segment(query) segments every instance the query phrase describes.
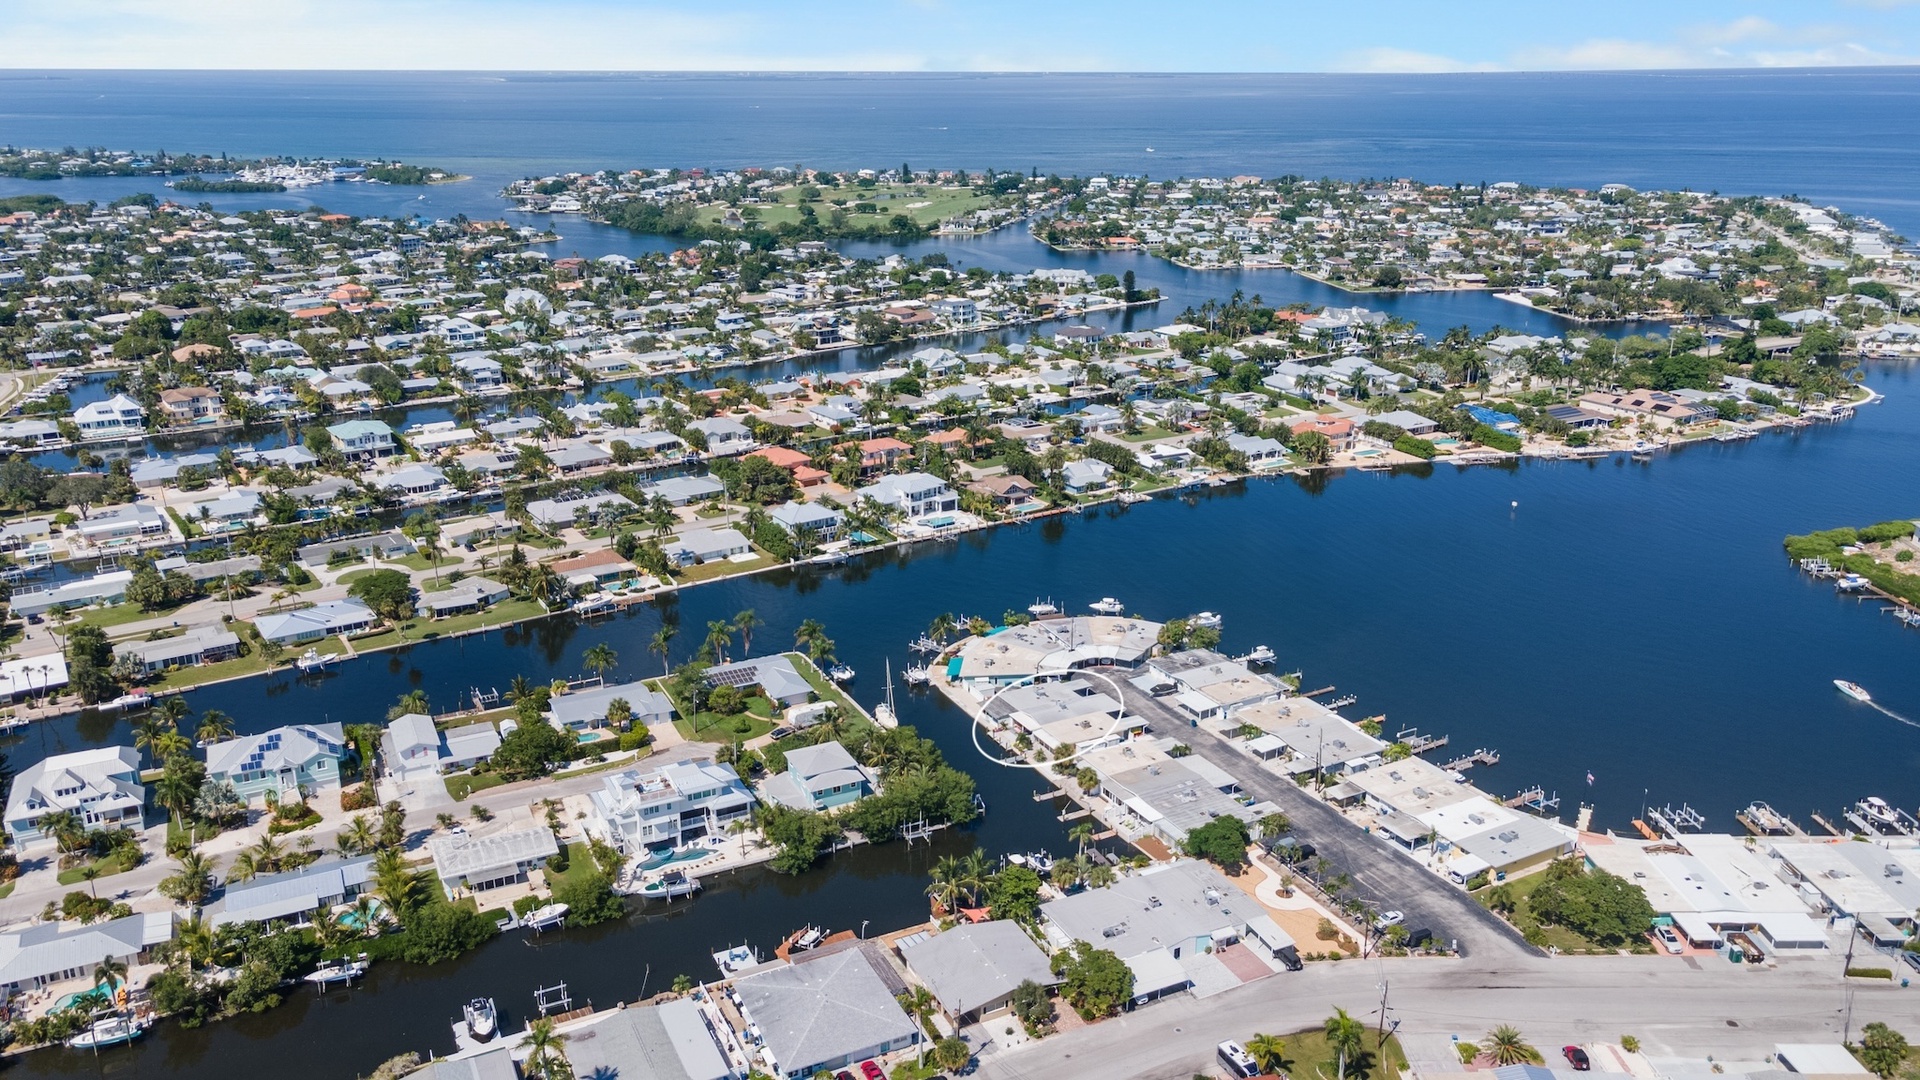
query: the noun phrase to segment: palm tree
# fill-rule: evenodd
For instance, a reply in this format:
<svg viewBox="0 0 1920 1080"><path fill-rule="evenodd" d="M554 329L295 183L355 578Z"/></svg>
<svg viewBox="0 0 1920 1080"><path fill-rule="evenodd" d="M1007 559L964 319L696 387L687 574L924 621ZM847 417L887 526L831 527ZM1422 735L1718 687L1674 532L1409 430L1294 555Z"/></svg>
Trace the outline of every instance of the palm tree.
<svg viewBox="0 0 1920 1080"><path fill-rule="evenodd" d="M155 741L154 748L159 762L163 763L177 756L190 753L193 748L192 742L182 733L170 729L161 733Z"/></svg>
<svg viewBox="0 0 1920 1080"><path fill-rule="evenodd" d="M103 991L110 1000L115 989L125 984L128 971L126 963L109 955L104 957L93 973L95 990Z"/></svg>
<svg viewBox="0 0 1920 1080"><path fill-rule="evenodd" d="M258 872L277 873L284 867L287 855L285 848L269 834L262 837L260 841L242 853L251 854Z"/></svg>
<svg viewBox="0 0 1920 1080"><path fill-rule="evenodd" d="M196 910L189 918L181 922L176 932L175 947L179 955L186 959L189 973L193 972L195 963L210 959L213 946L213 934L200 911Z"/></svg>
<svg viewBox="0 0 1920 1080"><path fill-rule="evenodd" d="M760 619L753 609L745 609L738 613L734 618L732 625L734 630L741 635L743 656L752 656L751 642L753 630L758 627L764 625L764 620Z"/></svg>
<svg viewBox="0 0 1920 1080"><path fill-rule="evenodd" d="M424 690L416 688L398 698L395 705L388 710L388 720L395 720L402 716L413 714L430 714L430 699Z"/></svg>
<svg viewBox="0 0 1920 1080"><path fill-rule="evenodd" d="M249 882L263 870L256 862L254 854L249 850L244 850L237 854L226 875L226 884Z"/></svg>
<svg viewBox="0 0 1920 1080"><path fill-rule="evenodd" d="M196 737L203 743L216 743L235 736L235 726L231 717L218 709L209 709L204 713L196 731Z"/></svg>
<svg viewBox="0 0 1920 1080"><path fill-rule="evenodd" d="M79 873L80 877L88 883L90 894L97 900L97 887L95 883L102 872L98 864L90 862L80 868Z"/></svg>
<svg viewBox="0 0 1920 1080"><path fill-rule="evenodd" d="M559 1080L572 1074L561 1049L569 1036L556 1033L554 1022L550 1017L541 1017L531 1023L519 1047L528 1051L525 1061L527 1073L539 1075L544 1080Z"/></svg>
<svg viewBox="0 0 1920 1080"><path fill-rule="evenodd" d="M155 800L172 811L176 825L180 825L185 811L193 805L200 792L200 785L192 775L170 768L163 772L155 784Z"/></svg>
<svg viewBox="0 0 1920 1080"><path fill-rule="evenodd" d="M711 653L717 663L726 663L728 651L732 644L732 625L723 619L708 622L708 633L701 648Z"/></svg>
<svg viewBox="0 0 1920 1080"><path fill-rule="evenodd" d="M55 811L41 817L37 823L42 834L53 837L62 853L75 851L85 839L86 830L84 824L77 815L69 811Z"/></svg>
<svg viewBox="0 0 1920 1080"><path fill-rule="evenodd" d="M214 883L212 860L196 851L189 849L177 858L178 869L170 879L177 884L173 891L178 894L177 898L189 906L197 906L212 890Z"/></svg>
<svg viewBox="0 0 1920 1080"><path fill-rule="evenodd" d="M618 662L618 653L609 645L603 642L594 645L585 651L582 662L584 667L603 679L606 671L615 667Z"/></svg>
<svg viewBox="0 0 1920 1080"><path fill-rule="evenodd" d="M362 814L351 818L346 825L342 827L336 839L336 844L342 855L350 857L365 854L377 845L377 839L373 826L366 815Z"/></svg>
<svg viewBox="0 0 1920 1080"><path fill-rule="evenodd" d="M818 621L810 618L802 621L796 630L794 638L796 646L805 646L811 650L813 643L826 639L825 626Z"/></svg>
<svg viewBox="0 0 1920 1080"><path fill-rule="evenodd" d="M1482 1045L1492 1058L1495 1064L1503 1066L1532 1063L1539 1063L1543 1060L1540 1052L1525 1041L1520 1031L1510 1024L1501 1024L1488 1032Z"/></svg>
<svg viewBox="0 0 1920 1080"><path fill-rule="evenodd" d="M173 725L158 715L149 714L134 723L134 744L136 749L150 753L155 764L159 764L158 746L161 739L165 734L173 730ZM176 697L168 700L180 700Z"/></svg>
<svg viewBox="0 0 1920 1080"><path fill-rule="evenodd" d="M420 885L419 879L407 864L404 855L396 848L384 848L376 855L373 867L376 892L392 913L398 914L412 910Z"/></svg>
<svg viewBox="0 0 1920 1080"><path fill-rule="evenodd" d="M516 674L510 683L506 696L509 702L517 703L533 694L534 688L530 680L523 674Z"/></svg>
<svg viewBox="0 0 1920 1080"><path fill-rule="evenodd" d="M1090 888L1102 888L1110 886L1117 880L1117 873L1112 867L1104 863L1094 863L1087 871L1084 878L1086 885Z"/></svg>
<svg viewBox="0 0 1920 1080"><path fill-rule="evenodd" d="M1079 855L1084 855L1086 846L1095 834L1095 829L1092 823L1088 821L1082 821L1069 830L1069 839L1076 843Z"/></svg>
<svg viewBox="0 0 1920 1080"><path fill-rule="evenodd" d="M661 657L663 665L663 675L670 674L671 670L668 659L671 639L677 634L677 627L668 624L663 626L653 634L649 642L648 649Z"/></svg>
<svg viewBox="0 0 1920 1080"><path fill-rule="evenodd" d="M1267 1034L1255 1033L1244 1045L1247 1052L1263 1072L1277 1074L1284 1067L1286 1042L1283 1038Z"/></svg>
<svg viewBox="0 0 1920 1080"><path fill-rule="evenodd" d="M1324 1032L1330 1048L1338 1053L1337 1080L1345 1080L1345 1073L1349 1060L1357 1058L1363 1049L1364 1026L1361 1021L1349 1015L1344 1008L1335 1008L1335 1014L1327 1019L1324 1026Z"/></svg>
<svg viewBox="0 0 1920 1080"><path fill-rule="evenodd" d="M961 872L959 862L951 854L940 858L930 873L931 881L925 893L945 911L951 913L957 910L958 902L964 891L959 882Z"/></svg>
<svg viewBox="0 0 1920 1080"><path fill-rule="evenodd" d="M977 848L960 861L959 866L960 874L958 883L967 895L969 901L977 907L981 896L988 888L992 876L984 851Z"/></svg>
<svg viewBox="0 0 1920 1080"><path fill-rule="evenodd" d="M953 614L949 612L945 612L935 617L928 630L928 636L934 640L943 644L958 631L958 624Z"/></svg>

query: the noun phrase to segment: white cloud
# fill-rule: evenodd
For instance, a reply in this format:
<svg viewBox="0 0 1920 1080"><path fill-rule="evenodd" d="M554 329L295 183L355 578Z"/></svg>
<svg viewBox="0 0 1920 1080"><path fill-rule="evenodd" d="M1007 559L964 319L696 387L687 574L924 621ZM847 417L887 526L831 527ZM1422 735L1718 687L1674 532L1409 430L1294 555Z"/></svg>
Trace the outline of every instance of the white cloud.
<svg viewBox="0 0 1920 1080"><path fill-rule="evenodd" d="M1498 65L1482 62L1468 62L1441 55L1411 50L1386 47L1376 47L1353 51L1343 55L1335 65L1336 70L1375 73L1439 73L1498 70Z"/></svg>

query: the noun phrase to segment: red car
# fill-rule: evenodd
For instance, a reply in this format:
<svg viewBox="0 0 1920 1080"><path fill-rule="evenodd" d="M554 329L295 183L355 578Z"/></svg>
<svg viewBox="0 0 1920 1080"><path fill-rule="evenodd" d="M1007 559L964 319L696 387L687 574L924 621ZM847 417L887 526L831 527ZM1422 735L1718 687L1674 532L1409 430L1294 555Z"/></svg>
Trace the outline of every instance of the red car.
<svg viewBox="0 0 1920 1080"><path fill-rule="evenodd" d="M1591 1067L1588 1055L1581 1047L1572 1045L1563 1047L1563 1055L1575 1071L1588 1071Z"/></svg>
<svg viewBox="0 0 1920 1080"><path fill-rule="evenodd" d="M887 1080L884 1071L872 1060L868 1060L861 1063L860 1068L863 1080Z"/></svg>

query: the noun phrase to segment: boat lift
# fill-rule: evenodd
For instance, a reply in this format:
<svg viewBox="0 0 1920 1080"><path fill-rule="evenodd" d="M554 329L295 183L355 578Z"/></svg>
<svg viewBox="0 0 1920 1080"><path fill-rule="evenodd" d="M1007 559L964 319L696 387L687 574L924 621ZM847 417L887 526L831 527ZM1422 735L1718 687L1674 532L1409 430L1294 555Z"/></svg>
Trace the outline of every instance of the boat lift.
<svg viewBox="0 0 1920 1080"><path fill-rule="evenodd" d="M540 1015L544 1017L556 1013L564 1013L572 1010L572 1001L566 983L562 982L552 987L537 987L535 993L536 1002Z"/></svg>

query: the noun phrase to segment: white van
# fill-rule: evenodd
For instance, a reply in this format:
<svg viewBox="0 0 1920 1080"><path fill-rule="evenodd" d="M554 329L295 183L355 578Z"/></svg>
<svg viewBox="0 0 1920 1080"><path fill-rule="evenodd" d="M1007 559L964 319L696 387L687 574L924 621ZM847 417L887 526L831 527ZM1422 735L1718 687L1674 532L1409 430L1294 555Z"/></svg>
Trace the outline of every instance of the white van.
<svg viewBox="0 0 1920 1080"><path fill-rule="evenodd" d="M1232 1077L1249 1078L1259 1075L1260 1071L1250 1054L1238 1043L1230 1040L1219 1044L1217 1048L1217 1056Z"/></svg>

